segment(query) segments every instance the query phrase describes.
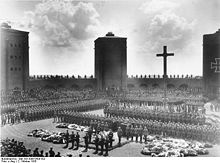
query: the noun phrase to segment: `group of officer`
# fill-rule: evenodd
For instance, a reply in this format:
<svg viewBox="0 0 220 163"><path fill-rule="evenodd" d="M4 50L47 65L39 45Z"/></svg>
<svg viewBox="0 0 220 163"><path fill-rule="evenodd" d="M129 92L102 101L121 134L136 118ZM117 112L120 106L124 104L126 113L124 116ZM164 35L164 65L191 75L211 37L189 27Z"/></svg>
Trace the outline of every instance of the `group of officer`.
<svg viewBox="0 0 220 163"><path fill-rule="evenodd" d="M17 111L15 112L11 112L2 114L1 117L1 125L3 126L7 124L11 124L20 123L22 118L24 117L24 114Z"/></svg>
<svg viewBox="0 0 220 163"><path fill-rule="evenodd" d="M87 152L88 150L89 144L93 143L95 145L95 149L94 154L100 154L98 155L108 156L109 148L112 148L112 144L114 140L113 137L113 133L111 129L103 128L97 126L95 129L94 126L90 125L89 129L88 133L87 131L84 137L82 137L84 140L85 148L83 151L83 152ZM78 132L75 134L73 130L71 134L70 135L67 129L65 136L65 140L66 144L64 147L64 148L68 148L70 142L73 145L68 149L71 149L78 150L80 141L80 136ZM118 134L121 139L122 134L119 132L123 130L118 129ZM76 148L73 147L76 145ZM97 152L100 150L100 153ZM119 143L120 145L120 141L119 139Z"/></svg>
<svg viewBox="0 0 220 163"><path fill-rule="evenodd" d="M147 119L142 119L131 117L107 117L89 114L85 114L77 112L65 111L59 116L63 117L61 122L79 124L79 125L94 126L98 130L108 128L108 129L117 130L118 126L122 126L123 136L125 136L129 139L130 138L136 137L136 140L140 139L142 141L143 136L147 137L147 134L156 134L161 135L186 139L200 140L212 142L219 142L220 129L216 126L207 125L189 124L177 122L164 122L155 120ZM130 127L125 127L127 123Z"/></svg>
<svg viewBox="0 0 220 163"><path fill-rule="evenodd" d="M139 118L142 119L147 119L160 121L165 122L178 122L192 124L204 124L206 119L204 114L194 113L176 112L171 112L167 111L162 108L159 111L158 109L156 110L148 109L147 107L144 109L135 108L129 107L105 107L104 112L105 116L109 117L113 116L120 117L133 117L137 119Z"/></svg>
<svg viewBox="0 0 220 163"><path fill-rule="evenodd" d="M112 144L114 140L113 139L113 133L111 129L110 129L108 133L105 133L105 132L101 130L101 131L95 133L95 138L93 142L94 142L95 146L95 152L92 154L97 154L105 156L108 156L109 148L112 148ZM99 149L99 145L100 147L100 153L98 153ZM104 153L105 150L105 155Z"/></svg>
<svg viewBox="0 0 220 163"><path fill-rule="evenodd" d="M79 146L80 138L80 136L78 132L75 134L73 130L71 134L70 135L67 129L65 136L66 146L65 144L64 148L68 148L68 145L69 147L69 142L73 143L72 144L72 147L69 148L70 149L78 150ZM76 145L76 148L73 147Z"/></svg>

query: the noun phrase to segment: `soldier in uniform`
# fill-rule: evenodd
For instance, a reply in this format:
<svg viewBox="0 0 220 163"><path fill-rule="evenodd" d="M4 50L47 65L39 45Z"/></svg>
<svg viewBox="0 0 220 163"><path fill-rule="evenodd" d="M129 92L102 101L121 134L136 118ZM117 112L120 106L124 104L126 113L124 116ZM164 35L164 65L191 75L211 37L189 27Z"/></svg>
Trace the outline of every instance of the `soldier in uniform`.
<svg viewBox="0 0 220 163"><path fill-rule="evenodd" d="M111 119L112 115L112 108L108 108L108 117L110 117Z"/></svg>
<svg viewBox="0 0 220 163"><path fill-rule="evenodd" d="M190 124L191 120L190 115L188 112L186 115L186 123L189 124Z"/></svg>
<svg viewBox="0 0 220 163"><path fill-rule="evenodd" d="M57 121L59 124L60 120L60 110L57 109ZM43 115L45 116L45 114ZM43 118L45 119L45 117Z"/></svg>
<svg viewBox="0 0 220 163"><path fill-rule="evenodd" d="M91 143L91 140L93 132L92 127L89 127L88 132L88 142Z"/></svg>
<svg viewBox="0 0 220 163"><path fill-rule="evenodd" d="M183 113L179 113L179 121L180 123L184 123L183 120Z"/></svg>
<svg viewBox="0 0 220 163"><path fill-rule="evenodd" d="M148 134L149 134L148 130L146 126L145 125L143 130L144 140L145 144L146 143Z"/></svg>
<svg viewBox="0 0 220 163"><path fill-rule="evenodd" d="M171 129L172 133L172 135L171 133L172 137L176 137L176 127L175 123L172 122L171 125L172 123L171 127L172 131Z"/></svg>
<svg viewBox="0 0 220 163"><path fill-rule="evenodd" d="M95 152L92 154L97 154L98 152L99 138L98 133L96 133L95 140L94 139L95 147Z"/></svg>
<svg viewBox="0 0 220 163"><path fill-rule="evenodd" d="M207 139L206 140L207 136L207 129L206 128L202 128L202 140L204 143Z"/></svg>
<svg viewBox="0 0 220 163"><path fill-rule="evenodd" d="M134 135L136 138L136 143L138 140L138 128L139 127L135 126L134 131Z"/></svg>
<svg viewBox="0 0 220 163"><path fill-rule="evenodd" d="M186 139L187 137L187 131L185 122L182 126L182 137L180 138Z"/></svg>
<svg viewBox="0 0 220 163"><path fill-rule="evenodd" d="M157 131L155 130L157 130L156 125L156 121L152 120L151 133L152 134L156 134Z"/></svg>
<svg viewBox="0 0 220 163"><path fill-rule="evenodd" d="M123 132L120 126L119 126L117 131L118 139L119 139L118 144L121 145L121 138L123 134Z"/></svg>
<svg viewBox="0 0 220 163"><path fill-rule="evenodd" d="M189 126L190 125L185 124L184 127L185 135L185 139L190 139Z"/></svg>
<svg viewBox="0 0 220 163"><path fill-rule="evenodd" d="M107 131L108 131L109 127L107 120L104 125L104 130Z"/></svg>
<svg viewBox="0 0 220 163"><path fill-rule="evenodd" d="M156 121L154 127L155 125L155 134L158 134L159 136L160 132L159 123L160 122Z"/></svg>
<svg viewBox="0 0 220 163"><path fill-rule="evenodd" d="M29 112L27 110L24 114L24 121L27 122L28 122L29 118Z"/></svg>
<svg viewBox="0 0 220 163"><path fill-rule="evenodd" d="M90 126L93 131L94 127L94 122L91 118L90 125Z"/></svg>
<svg viewBox="0 0 220 163"><path fill-rule="evenodd" d="M1 116L1 125L4 126L5 124L5 115L3 113Z"/></svg>
<svg viewBox="0 0 220 163"><path fill-rule="evenodd" d="M166 122L160 122L162 123L161 126L161 132L162 136L166 137L167 126Z"/></svg>
<svg viewBox="0 0 220 163"><path fill-rule="evenodd" d="M201 115L201 124L205 124L206 118L204 115Z"/></svg>
<svg viewBox="0 0 220 163"><path fill-rule="evenodd" d="M148 124L147 122L147 127L149 134L152 134L152 120L149 120Z"/></svg>
<svg viewBox="0 0 220 163"><path fill-rule="evenodd" d="M102 121L100 125L100 131L104 131L105 127L105 125L103 121Z"/></svg>
<svg viewBox="0 0 220 163"><path fill-rule="evenodd" d="M96 131L98 134L101 130L101 126L99 125L101 125L99 121L97 123Z"/></svg>
<svg viewBox="0 0 220 163"><path fill-rule="evenodd" d="M15 118L13 113L11 113L11 123L14 124L15 122Z"/></svg>
<svg viewBox="0 0 220 163"><path fill-rule="evenodd" d="M99 155L103 155L104 147L104 141L105 141L103 133L100 133L101 138L100 139L99 144L101 148L101 153L100 151Z"/></svg>
<svg viewBox="0 0 220 163"><path fill-rule="evenodd" d="M187 131L187 139L191 139L191 125L187 125L187 129L186 127Z"/></svg>
<svg viewBox="0 0 220 163"><path fill-rule="evenodd" d="M87 152L88 149L89 139L88 133L85 133L87 134L83 137L84 139L85 144L85 148L84 152Z"/></svg>
<svg viewBox="0 0 220 163"><path fill-rule="evenodd" d="M75 142L76 140L76 136L74 132L72 130L72 134L70 136L72 145L73 146L68 149L73 149L74 147Z"/></svg>
<svg viewBox="0 0 220 163"><path fill-rule="evenodd" d="M77 148L76 146L75 150L78 150L79 146L80 136L78 132L77 131L76 138L76 142Z"/></svg>
<svg viewBox="0 0 220 163"><path fill-rule="evenodd" d="M39 157L40 155L38 151L38 148L34 148L36 149L33 151L33 157Z"/></svg>
<svg viewBox="0 0 220 163"><path fill-rule="evenodd" d="M17 112L17 122L20 123L21 121L21 116L20 112Z"/></svg>
<svg viewBox="0 0 220 163"><path fill-rule="evenodd" d="M130 129L129 125L127 125L125 131L127 140L129 140L130 136Z"/></svg>
<svg viewBox="0 0 220 163"><path fill-rule="evenodd" d="M177 123L176 126L176 137L179 138L180 138L181 134L180 136L181 132L181 127L179 123Z"/></svg>
<svg viewBox="0 0 220 163"><path fill-rule="evenodd" d="M143 127L140 125L138 129L138 134L140 137L140 141L142 144L143 131Z"/></svg>
<svg viewBox="0 0 220 163"><path fill-rule="evenodd" d="M109 148L108 150L109 142L109 136L106 136L104 143L105 147L105 154L102 156L108 156L108 152Z"/></svg>
<svg viewBox="0 0 220 163"><path fill-rule="evenodd" d="M203 138L202 127L200 126L198 126L198 140L203 140Z"/></svg>
<svg viewBox="0 0 220 163"><path fill-rule="evenodd" d="M107 113L107 109L108 108L104 107L103 112L104 112L104 116L107 117L108 116Z"/></svg>
<svg viewBox="0 0 220 163"><path fill-rule="evenodd" d="M69 143L69 133L67 129L66 131L65 138L66 142L66 146L63 148L67 148Z"/></svg>
<svg viewBox="0 0 220 163"><path fill-rule="evenodd" d="M56 118L57 114L56 115L56 110L54 110L54 115L53 119L54 117L53 123L55 123L56 122Z"/></svg>
<svg viewBox="0 0 220 163"><path fill-rule="evenodd" d="M112 149L113 139L113 133L111 129L110 130L108 135L110 146Z"/></svg>
<svg viewBox="0 0 220 163"><path fill-rule="evenodd" d="M167 129L166 133L168 137L171 137L172 136L172 132L171 123L170 120L167 124Z"/></svg>

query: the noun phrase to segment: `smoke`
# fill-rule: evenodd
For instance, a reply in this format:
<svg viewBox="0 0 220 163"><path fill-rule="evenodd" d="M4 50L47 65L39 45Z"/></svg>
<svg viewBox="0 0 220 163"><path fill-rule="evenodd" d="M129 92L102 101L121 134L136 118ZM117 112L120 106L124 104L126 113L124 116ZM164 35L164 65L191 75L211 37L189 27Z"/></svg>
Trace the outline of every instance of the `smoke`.
<svg viewBox="0 0 220 163"><path fill-rule="evenodd" d="M25 12L25 16L24 21L22 24L40 37L42 44L47 46L62 47L79 47L79 45L83 44L83 41L87 40L95 36L97 30L99 26L99 21L98 19L99 15L94 7L92 3L77 2L55 0L57 1L48 0L40 3L36 6L34 11Z"/></svg>
<svg viewBox="0 0 220 163"><path fill-rule="evenodd" d="M180 6L170 1L164 1L152 0L152 1L144 3L140 8L141 11L146 14L146 18L148 20L146 21L144 30L145 36L145 41L144 46L151 52L156 52L161 51L163 45L168 45L171 49L176 51L184 49L189 43L191 41L192 37L193 29L194 29L195 21L190 22L188 21L183 17L177 15L177 14L173 12Z"/></svg>

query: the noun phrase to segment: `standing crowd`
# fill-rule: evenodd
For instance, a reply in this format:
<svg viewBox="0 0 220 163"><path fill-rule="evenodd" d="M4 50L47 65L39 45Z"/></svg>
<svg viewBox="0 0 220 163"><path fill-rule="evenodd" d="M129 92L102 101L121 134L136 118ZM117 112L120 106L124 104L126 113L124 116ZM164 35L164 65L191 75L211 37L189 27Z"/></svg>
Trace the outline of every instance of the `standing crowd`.
<svg viewBox="0 0 220 163"><path fill-rule="evenodd" d="M20 142L13 139L10 139L6 138L6 139L1 141L1 157L61 157L60 152L57 152L57 154L54 153L52 146L48 152L44 152L42 149L40 152L38 148L36 148L32 151L31 149L28 149L25 147L23 142Z"/></svg>
<svg viewBox="0 0 220 163"><path fill-rule="evenodd" d="M89 130L83 138L85 146L85 153L88 149L90 144L95 144L95 149L94 154L108 156L108 151L113 148L114 136L113 132L117 132L119 147L121 144L121 138L124 137L129 141L146 142L149 135L161 135L165 137L172 137L184 139L215 143L220 143L220 130L219 126L211 125L206 123L205 110L202 106L202 101L200 96L200 92L194 93L188 91L172 90L168 91L168 97L171 102L164 107L160 90L131 91L125 92L115 91L97 92L90 90L80 91L61 89L37 89L15 93L6 93L1 98L2 102L1 111L1 125L21 123L22 122L28 122L51 118L54 118L54 122L61 123L75 124L83 126L89 126ZM55 154L53 149L45 153L37 148L32 152L24 147L24 143L13 140L7 139L2 141L1 151L3 151L1 156L17 156L28 157L32 156L37 157L50 156L48 157L60 156L60 153ZM81 139L79 133L71 133L67 130L65 134L65 148L78 150L79 148ZM99 109L104 109L104 116L97 115L83 112L85 112ZM211 110L219 110L219 104L215 107L211 107Z"/></svg>

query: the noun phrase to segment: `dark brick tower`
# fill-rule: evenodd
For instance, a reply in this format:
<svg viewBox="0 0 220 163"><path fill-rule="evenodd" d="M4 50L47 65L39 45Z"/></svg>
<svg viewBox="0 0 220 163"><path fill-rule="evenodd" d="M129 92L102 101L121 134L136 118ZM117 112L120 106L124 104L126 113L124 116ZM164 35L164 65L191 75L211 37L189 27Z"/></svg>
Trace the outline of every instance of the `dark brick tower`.
<svg viewBox="0 0 220 163"><path fill-rule="evenodd" d="M220 98L220 31L219 29L216 33L212 34L207 34L203 36L203 76L205 95L206 95L211 98Z"/></svg>
<svg viewBox="0 0 220 163"><path fill-rule="evenodd" d="M100 37L95 40L95 77L97 80L97 87L100 91L101 90L108 88L121 89L126 89L127 67L127 51L126 42L127 38L118 37L114 36L114 34L110 32L104 37Z"/></svg>
<svg viewBox="0 0 220 163"><path fill-rule="evenodd" d="M10 90L16 88L17 88L21 90L27 89L28 85L29 71L29 53L28 32L20 31L13 29L11 29L11 27L5 24L1 26L1 79L1 89L4 90Z"/></svg>

